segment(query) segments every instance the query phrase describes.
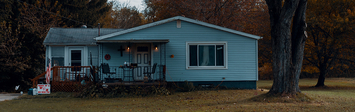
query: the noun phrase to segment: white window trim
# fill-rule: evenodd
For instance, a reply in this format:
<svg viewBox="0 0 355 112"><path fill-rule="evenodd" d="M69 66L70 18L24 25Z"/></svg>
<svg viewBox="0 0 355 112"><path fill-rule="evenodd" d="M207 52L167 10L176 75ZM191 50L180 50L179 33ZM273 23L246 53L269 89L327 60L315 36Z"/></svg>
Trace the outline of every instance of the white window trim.
<svg viewBox="0 0 355 112"><path fill-rule="evenodd" d="M195 42L186 42L186 69L228 69L228 50L227 41L199 41ZM190 58L189 53L189 45L196 45L194 44L203 45L215 45L217 44L222 45L220 44L224 45L225 49L224 50L224 66L190 66L189 62Z"/></svg>

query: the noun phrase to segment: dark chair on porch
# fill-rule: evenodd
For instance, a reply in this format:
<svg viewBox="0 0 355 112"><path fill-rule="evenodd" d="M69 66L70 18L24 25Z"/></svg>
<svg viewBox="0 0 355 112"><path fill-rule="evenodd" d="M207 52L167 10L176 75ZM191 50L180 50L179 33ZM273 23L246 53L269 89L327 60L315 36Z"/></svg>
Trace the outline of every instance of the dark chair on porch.
<svg viewBox="0 0 355 112"><path fill-rule="evenodd" d="M143 72L144 76L147 76L148 77L148 81L152 81L152 79L151 75L155 73L155 68L156 70L157 63L154 63L154 64L151 71L149 73L148 69L146 72Z"/></svg>
<svg viewBox="0 0 355 112"><path fill-rule="evenodd" d="M112 78L111 78L110 74L116 74L116 70L115 68L115 72L110 72L110 68L108 64L107 63L103 63L101 64L102 74L106 74L107 77L107 73L108 75L109 73L108 78L104 78L107 79L107 82L111 82L110 81L114 79Z"/></svg>

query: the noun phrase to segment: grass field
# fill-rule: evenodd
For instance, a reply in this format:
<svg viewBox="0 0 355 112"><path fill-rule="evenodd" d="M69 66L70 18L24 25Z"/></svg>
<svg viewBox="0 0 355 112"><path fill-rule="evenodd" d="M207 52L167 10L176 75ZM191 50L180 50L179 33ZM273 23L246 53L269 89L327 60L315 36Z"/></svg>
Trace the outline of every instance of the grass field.
<svg viewBox="0 0 355 112"><path fill-rule="evenodd" d="M129 111L135 112L138 111L313 111L317 112L330 111L338 112L355 111L355 79L345 78L334 78L330 79L326 79L327 88L309 88L316 84L317 79L301 79L300 82L301 91L310 97L314 100L310 102L302 102L286 103L278 102L274 103L262 102L253 102L248 99L267 92L267 89L271 87L273 81L266 80L258 81L258 90L217 90L174 93L173 95L165 96L157 96L122 98L99 98L89 99L73 98L67 93L54 93L50 95L30 96L24 96L20 99L0 102L0 112L22 112L27 111L40 112L57 111L64 112L72 111L76 112L81 111L106 112ZM61 98L50 98L54 96Z"/></svg>

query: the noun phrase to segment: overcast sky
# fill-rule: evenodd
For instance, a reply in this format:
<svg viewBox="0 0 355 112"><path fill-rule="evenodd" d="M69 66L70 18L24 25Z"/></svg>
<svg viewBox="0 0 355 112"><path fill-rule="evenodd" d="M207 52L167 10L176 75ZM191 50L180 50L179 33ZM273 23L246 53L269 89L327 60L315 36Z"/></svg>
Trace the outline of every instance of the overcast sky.
<svg viewBox="0 0 355 112"><path fill-rule="evenodd" d="M144 10L145 6L144 4L143 6L143 0L107 0L110 1L117 1L121 4L124 3L128 3L129 6L136 6L134 7L139 8L137 9L141 11Z"/></svg>

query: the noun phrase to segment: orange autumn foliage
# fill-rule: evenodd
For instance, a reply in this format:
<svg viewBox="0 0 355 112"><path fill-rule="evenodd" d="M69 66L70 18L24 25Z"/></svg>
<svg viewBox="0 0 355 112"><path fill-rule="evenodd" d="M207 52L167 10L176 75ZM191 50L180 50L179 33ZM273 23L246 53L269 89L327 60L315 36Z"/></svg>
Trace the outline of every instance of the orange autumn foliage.
<svg viewBox="0 0 355 112"><path fill-rule="evenodd" d="M265 33L264 29L268 29L269 27L267 8L266 4L260 0L244 0L242 1L228 0L170 0L146 0L147 9L145 10L145 14L149 22L157 21L160 20L176 16L183 16L205 22L220 26L257 35L263 36Z"/></svg>
<svg viewBox="0 0 355 112"><path fill-rule="evenodd" d="M310 74L318 74L315 76L334 77L351 77L351 75L354 71L355 60L354 55L354 47L355 43L353 35L355 34L353 29L355 24L355 4L353 0L310 0L308 1L307 20L308 28L307 30L309 37L306 42L304 60L303 72L306 72Z"/></svg>

